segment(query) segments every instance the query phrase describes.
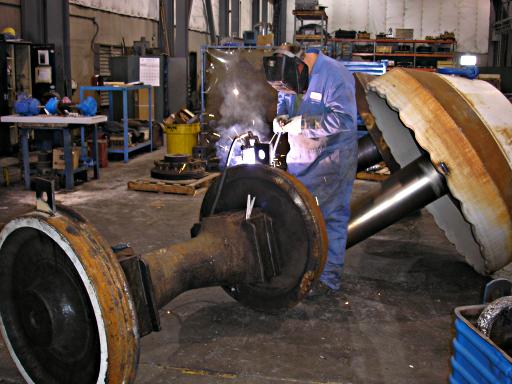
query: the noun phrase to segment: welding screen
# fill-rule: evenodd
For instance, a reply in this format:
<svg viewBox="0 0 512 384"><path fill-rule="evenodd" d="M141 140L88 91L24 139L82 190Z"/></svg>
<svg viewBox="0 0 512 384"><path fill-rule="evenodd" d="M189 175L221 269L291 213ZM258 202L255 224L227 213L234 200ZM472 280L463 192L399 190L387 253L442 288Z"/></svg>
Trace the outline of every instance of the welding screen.
<svg viewBox="0 0 512 384"><path fill-rule="evenodd" d="M268 136L271 132L271 123L276 114L277 93L267 82L263 65L263 57L271 54L273 50L269 49L238 48L215 49L211 48L207 49L205 55L205 82L204 86L205 102L205 121L216 120L219 127L230 127L234 125L240 126L242 130L249 129L261 136Z"/></svg>

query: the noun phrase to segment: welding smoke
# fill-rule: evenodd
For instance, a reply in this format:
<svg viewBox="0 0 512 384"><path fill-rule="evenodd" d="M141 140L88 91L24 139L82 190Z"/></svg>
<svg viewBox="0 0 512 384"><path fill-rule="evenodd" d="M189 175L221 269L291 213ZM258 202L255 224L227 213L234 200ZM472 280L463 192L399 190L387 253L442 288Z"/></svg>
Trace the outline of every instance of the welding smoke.
<svg viewBox="0 0 512 384"><path fill-rule="evenodd" d="M264 101L268 99L273 90L267 84L261 68L256 68L246 59L242 57L238 51L231 51L234 53L224 52L218 52L219 58L215 56L209 59L215 63L216 71L226 71L222 76L218 76L215 86L220 94L222 99L219 110L221 119L217 121L216 132L221 136L217 144L217 154L221 160L221 165L224 165L231 142L233 138L248 131L252 131L255 135L259 136L261 141L267 141L271 132L270 128L266 121L266 111L267 105ZM240 144L235 144L235 153L239 152Z"/></svg>

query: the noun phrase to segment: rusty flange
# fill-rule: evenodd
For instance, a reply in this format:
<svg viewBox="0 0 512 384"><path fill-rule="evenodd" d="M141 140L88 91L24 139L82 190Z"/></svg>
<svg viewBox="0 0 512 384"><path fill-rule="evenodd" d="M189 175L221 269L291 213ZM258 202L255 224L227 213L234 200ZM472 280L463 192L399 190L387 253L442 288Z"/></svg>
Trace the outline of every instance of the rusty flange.
<svg viewBox="0 0 512 384"><path fill-rule="evenodd" d="M395 158L401 166L405 166L426 151L435 167L445 175L450 194L427 206L437 222L467 261L480 273L491 273L512 262L512 106L502 93L486 82L405 69L396 69L372 81L369 85L368 102L380 128Z"/></svg>
<svg viewBox="0 0 512 384"><path fill-rule="evenodd" d="M52 216L44 213L33 213L19 217L7 223L0 233L0 319L1 331L9 351L19 370L27 382L67 382L130 383L134 381L139 351L139 337L134 309L124 275L110 248L89 224L78 215L66 209ZM74 341L81 338L91 347L87 349ZM87 374L80 370L87 366ZM61 286L55 281L62 281ZM32 280L25 275L33 276Z"/></svg>

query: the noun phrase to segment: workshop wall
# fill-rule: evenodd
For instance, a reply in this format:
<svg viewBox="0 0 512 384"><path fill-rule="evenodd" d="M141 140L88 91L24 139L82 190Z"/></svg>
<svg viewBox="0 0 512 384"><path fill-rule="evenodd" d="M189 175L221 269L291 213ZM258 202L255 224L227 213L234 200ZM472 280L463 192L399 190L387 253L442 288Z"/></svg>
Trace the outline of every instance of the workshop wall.
<svg viewBox="0 0 512 384"><path fill-rule="evenodd" d="M145 18L155 20L159 20L159 0L125 0L121 1L115 0L69 0L69 4L75 4L100 10L112 12L118 14L129 16Z"/></svg>
<svg viewBox="0 0 512 384"><path fill-rule="evenodd" d="M414 39L422 39L429 35L433 36L448 31L454 31L457 39L457 51L479 54L486 54L488 50L489 25L491 2L479 0L321 0L321 4L327 6L326 12L329 19L329 33L339 28L347 30L365 30L374 35L380 32L386 32L390 28L414 28ZM295 0L288 0L287 5L287 34L287 41L293 41L293 19L292 12L295 6Z"/></svg>
<svg viewBox="0 0 512 384"><path fill-rule="evenodd" d="M70 4L70 15L80 15L95 18L99 28L94 43L119 46L123 45L123 38L127 47L133 45L133 41L137 41L143 36L149 41L152 46L157 46L158 42L158 25L157 21L143 18L127 16L74 5ZM94 53L91 47L91 42L97 29L90 20L70 16L70 35L71 57L72 77L79 85L90 85L90 80L94 73Z"/></svg>
<svg viewBox="0 0 512 384"><path fill-rule="evenodd" d="M0 4L0 31L7 27L13 27L16 31L18 35L21 33L21 21L20 4L20 0L4 0L1 2L6 4ZM11 4L13 5L6 5Z"/></svg>
<svg viewBox="0 0 512 384"><path fill-rule="evenodd" d="M189 25L192 30L207 31L206 21L204 16L203 5L203 0L193 0L191 13L191 17ZM243 32L244 31L253 29L252 22L252 0L240 0L240 38ZM211 0L216 33L218 34L219 30L218 18L219 12L219 0ZM271 17L272 4L269 4L269 17ZM270 22L271 18L269 18Z"/></svg>

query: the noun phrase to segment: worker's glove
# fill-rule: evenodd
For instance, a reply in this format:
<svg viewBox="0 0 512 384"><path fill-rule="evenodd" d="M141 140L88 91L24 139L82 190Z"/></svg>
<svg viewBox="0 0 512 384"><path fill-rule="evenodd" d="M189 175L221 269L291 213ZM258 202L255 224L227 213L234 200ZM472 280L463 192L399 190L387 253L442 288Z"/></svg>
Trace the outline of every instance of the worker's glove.
<svg viewBox="0 0 512 384"><path fill-rule="evenodd" d="M275 117L273 121L273 132L276 133L283 133L285 132L283 128L285 126L289 119L289 116L287 115L280 115L276 117Z"/></svg>
<svg viewBox="0 0 512 384"><path fill-rule="evenodd" d="M292 117L289 121L283 128L284 132L286 132L291 135L298 135L301 133L302 125L302 115Z"/></svg>

